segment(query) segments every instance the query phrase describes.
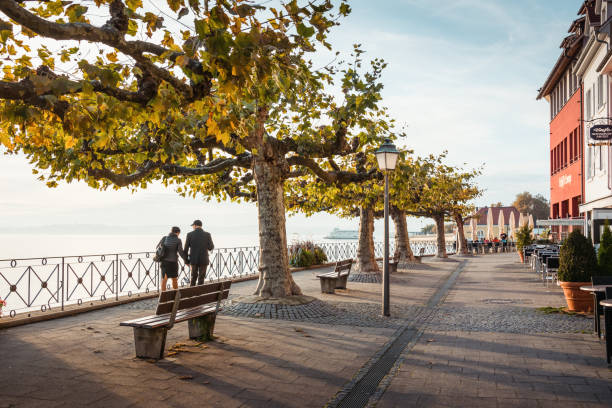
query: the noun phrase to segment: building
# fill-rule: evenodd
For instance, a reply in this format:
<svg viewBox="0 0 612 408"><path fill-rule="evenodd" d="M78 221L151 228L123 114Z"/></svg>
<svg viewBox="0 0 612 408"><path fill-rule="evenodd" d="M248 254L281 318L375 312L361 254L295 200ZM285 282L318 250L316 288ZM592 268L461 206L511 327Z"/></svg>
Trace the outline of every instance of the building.
<svg viewBox="0 0 612 408"><path fill-rule="evenodd" d="M584 199L580 207L580 213L585 217L585 228L587 235L591 237L594 243L598 243L604 218L612 218L612 206L611 151L608 140L604 143L593 140L591 133L599 125L610 125L612 113L610 107L610 76L612 72L612 55L610 51L610 29L612 21L612 1L604 0L589 0L584 2L579 12L584 16L584 32L586 40L576 62L576 73L581 80L583 91L583 126L584 142L582 147L584 152L583 168L584 180Z"/></svg>
<svg viewBox="0 0 612 408"><path fill-rule="evenodd" d="M577 72L578 58L586 42L585 27L590 21L584 6L580 11L580 17L571 24L566 37L561 42L561 54L539 92L537 99L545 98L550 104L550 131L549 144L550 176L550 219L556 221L549 223L553 239L561 240L573 229L572 222L580 227L583 223L579 208L583 201L583 153L584 135L582 125L582 98L583 90Z"/></svg>
<svg viewBox="0 0 612 408"><path fill-rule="evenodd" d="M484 207L477 210L475 214L465 219L464 232L467 240L479 240L499 238L502 233L506 233L508 237L512 238L516 229L519 228L521 220L527 221L530 217L526 216L522 216L515 207Z"/></svg>

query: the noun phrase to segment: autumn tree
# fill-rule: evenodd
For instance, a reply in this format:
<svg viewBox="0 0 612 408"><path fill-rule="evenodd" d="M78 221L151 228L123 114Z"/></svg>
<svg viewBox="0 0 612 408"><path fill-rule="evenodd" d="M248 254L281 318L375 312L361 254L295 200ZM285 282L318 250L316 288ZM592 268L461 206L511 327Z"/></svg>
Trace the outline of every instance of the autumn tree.
<svg viewBox="0 0 612 408"><path fill-rule="evenodd" d="M41 173L40 178L53 187L60 181L83 181L94 188L145 188L154 181L176 186L181 194L229 196L257 200L260 234L260 279L255 293L265 298L277 298L302 293L288 271L283 190L285 180L309 172L328 183L348 183L361 180L364 176L320 164L355 152L370 141L363 130L376 119L381 86L378 80L383 64L375 61L371 71L362 75L351 65L339 73L343 99L339 102L325 90L334 83L334 72L314 70L304 57L318 43L328 46L325 38L339 15L346 15L350 9L343 2L335 13L330 1L310 2L302 7L294 0L282 4L281 9L234 0L191 2L167 0L172 25L160 13L143 8L141 0L97 0L93 2L25 2L2 0L0 10L8 19L0 24L4 77L0 84L0 141L11 153L23 152ZM110 13L110 19L101 22L97 16ZM180 21L188 17L192 25Z"/></svg>
<svg viewBox="0 0 612 408"><path fill-rule="evenodd" d="M374 242L373 238L374 220L383 216L384 188L384 177L378 170L374 155L375 148L361 156L355 157L354 171L360 174L376 174L376 176L364 181L338 186L321 183L311 178L297 179L288 184L288 200L290 210L296 212L304 212L308 215L318 212L324 211L344 217L359 217L359 239L357 255L357 262L359 270L364 273L379 272L374 251ZM390 215L395 225L395 255L401 261L416 261L411 249L406 220L407 216L406 209L413 210L413 198L407 190L409 182L417 176L424 178L428 173L423 159L412 157L411 152L402 152L396 168L390 175ZM345 161L341 164L351 167L351 161Z"/></svg>
<svg viewBox="0 0 612 408"><path fill-rule="evenodd" d="M537 194L534 196L528 192L518 193L512 205L522 214L529 214L533 215L534 220L543 219L548 219L550 214L550 205L548 200L541 194Z"/></svg>
<svg viewBox="0 0 612 408"><path fill-rule="evenodd" d="M481 196L482 192L473 180L481 174L481 170L477 169L469 171L454 169L449 176L449 191L448 200L449 204L448 215L455 222L457 229L458 240L457 245L457 253L467 255L468 251L464 228L466 217L474 213L475 208L473 204L473 200Z"/></svg>
<svg viewBox="0 0 612 408"><path fill-rule="evenodd" d="M351 157L346 157L340 162L335 162L331 165L340 168L354 169L355 173L372 176L359 182L345 184L333 183L326 183L310 174L306 174L287 183L287 208L292 213L302 213L308 216L320 212L325 212L347 218L359 217L359 234L357 250L357 262L356 269L363 274L380 272L376 261L374 241L373 237L375 217L382 212L382 205L380 201L383 191L381 182L382 174L378 173L374 153L376 146L372 145L369 149L358 152ZM383 126L371 130L387 128ZM382 143L382 136L378 141Z"/></svg>
<svg viewBox="0 0 612 408"><path fill-rule="evenodd" d="M443 163L447 153L437 156L432 155L416 160L408 166L400 162L396 170L397 174L394 180L394 188L404 192L396 197L396 205L409 215L432 218L435 222L437 238L437 257L446 258L445 219L451 218L460 213L464 213L463 206L467 206L467 202L473 198L477 190L469 182L480 172L476 170L466 172Z"/></svg>

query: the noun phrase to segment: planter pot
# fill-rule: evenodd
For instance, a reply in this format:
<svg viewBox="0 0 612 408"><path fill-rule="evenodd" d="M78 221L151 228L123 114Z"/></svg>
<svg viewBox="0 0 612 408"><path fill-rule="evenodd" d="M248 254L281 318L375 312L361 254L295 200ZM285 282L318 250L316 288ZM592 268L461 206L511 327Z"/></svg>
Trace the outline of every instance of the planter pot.
<svg viewBox="0 0 612 408"><path fill-rule="evenodd" d="M560 285L563 289L569 311L584 312L593 313L593 298L590 292L586 292L579 289L582 286L586 286L591 285L591 282L560 282Z"/></svg>
<svg viewBox="0 0 612 408"><path fill-rule="evenodd" d="M524 255L523 251L517 251L518 254L522 264L523 262L524 264Z"/></svg>

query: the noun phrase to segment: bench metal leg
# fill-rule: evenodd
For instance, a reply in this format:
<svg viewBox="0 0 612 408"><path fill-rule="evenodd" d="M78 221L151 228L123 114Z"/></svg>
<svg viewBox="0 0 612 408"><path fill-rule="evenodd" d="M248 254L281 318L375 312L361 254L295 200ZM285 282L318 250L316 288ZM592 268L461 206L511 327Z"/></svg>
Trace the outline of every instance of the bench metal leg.
<svg viewBox="0 0 612 408"><path fill-rule="evenodd" d="M336 281L336 279L330 279L320 278L321 285L321 289L322 293L326 293L333 294L335 293Z"/></svg>
<svg viewBox="0 0 612 408"><path fill-rule="evenodd" d="M213 340L213 335L216 318L216 314L210 314L208 315L188 320L188 325L189 335L190 339L196 339L202 341L208 341Z"/></svg>
<svg viewBox="0 0 612 408"><path fill-rule="evenodd" d="M147 329L134 327L134 334L136 357L143 358L162 359L163 357L167 332L167 328Z"/></svg>
<svg viewBox="0 0 612 408"><path fill-rule="evenodd" d="M336 281L335 289L346 289L347 283L348 275L346 275L339 277Z"/></svg>

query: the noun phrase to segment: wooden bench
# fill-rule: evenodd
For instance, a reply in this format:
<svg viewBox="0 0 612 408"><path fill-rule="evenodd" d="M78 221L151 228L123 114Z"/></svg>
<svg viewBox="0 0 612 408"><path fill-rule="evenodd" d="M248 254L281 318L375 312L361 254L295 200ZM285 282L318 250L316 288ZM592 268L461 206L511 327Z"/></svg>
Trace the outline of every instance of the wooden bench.
<svg viewBox="0 0 612 408"><path fill-rule="evenodd" d="M126 326L133 327L136 353L136 357L159 359L163 358L167 332L177 323L187 321L190 339L208 340L212 339L216 315L220 308L220 302L228 297L231 281L220 282L207 284L175 290L164 291L160 295L155 315L148 316L120 323L120 326Z"/></svg>
<svg viewBox="0 0 612 408"><path fill-rule="evenodd" d="M389 273L396 273L398 268L399 260L400 257L398 255L394 255L394 257L390 260L389 261Z"/></svg>
<svg viewBox="0 0 612 408"><path fill-rule="evenodd" d="M316 275L320 280L322 293L328 293L332 294L335 293L335 289L346 289L347 281L349 276L353 261L351 258L346 260L338 261L333 272Z"/></svg>

